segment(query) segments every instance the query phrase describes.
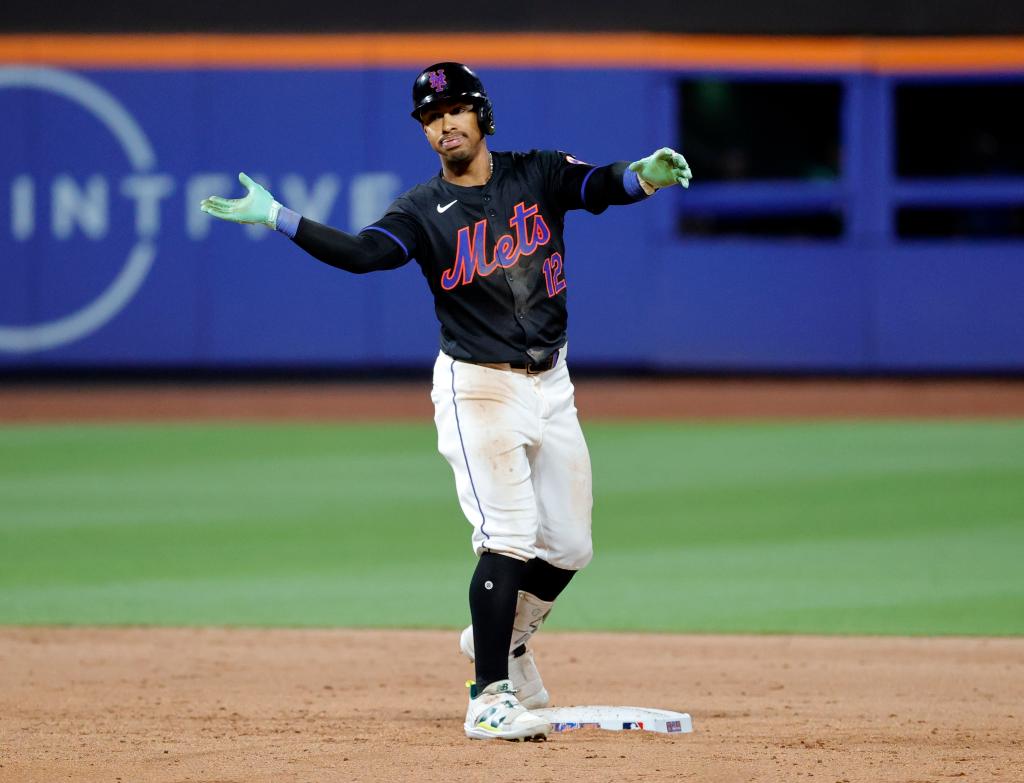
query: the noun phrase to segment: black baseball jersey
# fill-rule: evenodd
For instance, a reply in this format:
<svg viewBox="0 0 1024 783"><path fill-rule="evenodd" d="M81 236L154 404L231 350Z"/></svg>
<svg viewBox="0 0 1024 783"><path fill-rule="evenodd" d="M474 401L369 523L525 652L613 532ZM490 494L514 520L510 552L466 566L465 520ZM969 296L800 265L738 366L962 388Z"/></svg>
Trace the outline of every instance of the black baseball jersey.
<svg viewBox="0 0 1024 783"><path fill-rule="evenodd" d="M293 241L321 260L349 271L362 272L399 267L415 257L434 296L435 311L441 325L441 350L455 358L478 362L541 362L565 343L567 322L564 233L564 214L571 209L585 209L597 215L612 204L628 204L644 198L642 190L625 186L626 162L596 168L560 151L534 151L527 153L493 152L493 173L486 185L467 187L452 184L439 175L397 197L382 218L355 237L302 218Z"/></svg>

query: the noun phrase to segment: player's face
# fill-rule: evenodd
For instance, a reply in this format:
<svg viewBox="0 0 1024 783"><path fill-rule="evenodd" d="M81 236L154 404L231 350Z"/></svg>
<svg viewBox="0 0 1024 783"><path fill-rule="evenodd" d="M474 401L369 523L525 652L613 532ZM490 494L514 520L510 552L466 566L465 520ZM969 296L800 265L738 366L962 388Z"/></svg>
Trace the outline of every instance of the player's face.
<svg viewBox="0 0 1024 783"><path fill-rule="evenodd" d="M444 101L423 111L420 116L425 134L433 149L447 161L451 163L458 163L472 160L478 153L483 134L480 129L476 111L471 103Z"/></svg>

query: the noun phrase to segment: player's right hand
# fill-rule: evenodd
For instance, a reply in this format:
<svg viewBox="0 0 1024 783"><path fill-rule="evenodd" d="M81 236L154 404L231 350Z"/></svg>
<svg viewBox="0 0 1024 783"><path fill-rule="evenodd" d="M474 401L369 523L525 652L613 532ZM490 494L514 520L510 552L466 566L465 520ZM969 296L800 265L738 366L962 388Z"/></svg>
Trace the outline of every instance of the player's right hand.
<svg viewBox="0 0 1024 783"><path fill-rule="evenodd" d="M211 196L203 200L199 206L202 211L216 218L239 223L261 223L273 229L276 228L277 216L281 206L266 189L242 172L238 177L239 181L247 190L247 195L239 199L229 199L218 196Z"/></svg>

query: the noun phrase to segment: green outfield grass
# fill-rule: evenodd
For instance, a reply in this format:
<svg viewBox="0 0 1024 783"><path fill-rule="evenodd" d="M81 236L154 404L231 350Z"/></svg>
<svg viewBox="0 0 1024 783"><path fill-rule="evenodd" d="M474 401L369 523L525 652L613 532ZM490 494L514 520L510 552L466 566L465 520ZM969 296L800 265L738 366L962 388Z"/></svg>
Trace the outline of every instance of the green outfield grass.
<svg viewBox="0 0 1024 783"><path fill-rule="evenodd" d="M1024 625L1024 420L977 422L737 423L720 424L604 423L586 425L594 463L596 559L559 602L550 624L560 629L917 634L1023 634ZM0 623L457 627L467 621L466 590L473 563L468 527L456 504L450 471L437 452L430 425L220 425L20 426L0 427Z"/></svg>

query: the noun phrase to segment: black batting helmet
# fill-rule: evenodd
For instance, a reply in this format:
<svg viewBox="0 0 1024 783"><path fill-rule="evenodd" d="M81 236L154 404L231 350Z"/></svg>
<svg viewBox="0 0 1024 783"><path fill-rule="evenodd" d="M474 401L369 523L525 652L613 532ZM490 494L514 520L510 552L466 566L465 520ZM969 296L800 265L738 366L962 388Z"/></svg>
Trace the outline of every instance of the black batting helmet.
<svg viewBox="0 0 1024 783"><path fill-rule="evenodd" d="M420 73L413 85L413 109L410 116L419 121L421 111L433 103L445 100L464 100L472 103L476 110L480 126L484 133L489 135L495 132L492 104L479 77L466 65L455 62L441 62L430 66Z"/></svg>

